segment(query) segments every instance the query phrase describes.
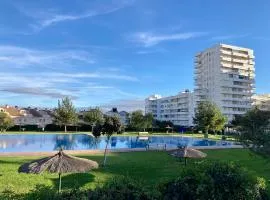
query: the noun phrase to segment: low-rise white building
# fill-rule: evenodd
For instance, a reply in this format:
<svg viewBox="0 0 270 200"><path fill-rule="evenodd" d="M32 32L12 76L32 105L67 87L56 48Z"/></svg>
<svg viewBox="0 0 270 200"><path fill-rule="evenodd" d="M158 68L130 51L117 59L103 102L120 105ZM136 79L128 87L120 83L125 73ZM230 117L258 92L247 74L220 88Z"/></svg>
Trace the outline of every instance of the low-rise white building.
<svg viewBox="0 0 270 200"><path fill-rule="evenodd" d="M129 125L130 121L129 117L129 113L125 111L122 111L118 112L117 108L111 108L113 109L109 111L104 114L110 116L115 116L119 118L121 122L121 124L125 126Z"/></svg>
<svg viewBox="0 0 270 200"><path fill-rule="evenodd" d="M8 114L13 120L14 124L17 125L23 126L26 125L36 125L41 128L44 128L46 125L54 123L53 122L53 115L51 111L47 110L42 110L30 108L20 108L16 106L16 107L5 105L7 106L4 106L0 107L0 112L4 112Z"/></svg>
<svg viewBox="0 0 270 200"><path fill-rule="evenodd" d="M253 101L252 105L257 107L261 110L268 111L270 111L270 94L256 94L258 95L254 95L252 98L252 102Z"/></svg>
<svg viewBox="0 0 270 200"><path fill-rule="evenodd" d="M186 90L186 91L178 93L177 95L165 97L161 97L161 95L152 95L146 99L145 100L145 112L148 113L152 113L154 118L157 120L164 121L170 121L175 125L183 126L188 127L193 126L194 108L194 93L189 91L190 90Z"/></svg>

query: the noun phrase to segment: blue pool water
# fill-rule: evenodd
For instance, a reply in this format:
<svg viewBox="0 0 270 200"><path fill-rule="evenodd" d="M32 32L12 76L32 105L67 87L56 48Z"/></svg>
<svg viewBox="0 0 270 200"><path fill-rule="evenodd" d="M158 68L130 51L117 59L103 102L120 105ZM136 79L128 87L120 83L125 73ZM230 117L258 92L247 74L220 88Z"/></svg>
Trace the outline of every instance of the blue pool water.
<svg viewBox="0 0 270 200"><path fill-rule="evenodd" d="M6 134L0 135L0 153L3 152L46 152L50 151L57 150L62 147L63 149L70 150L79 150L100 149L104 149L106 144L106 137L101 137L96 139L91 136L84 134L20 134L12 135ZM168 148L173 147L177 147L178 145L197 146L229 146L235 144L232 142L227 142L208 140L195 138L176 136L150 136L150 144L154 146L158 144L166 144ZM114 136L110 138L109 147L110 149L133 148L143 148L147 145L145 141L141 141L135 136Z"/></svg>

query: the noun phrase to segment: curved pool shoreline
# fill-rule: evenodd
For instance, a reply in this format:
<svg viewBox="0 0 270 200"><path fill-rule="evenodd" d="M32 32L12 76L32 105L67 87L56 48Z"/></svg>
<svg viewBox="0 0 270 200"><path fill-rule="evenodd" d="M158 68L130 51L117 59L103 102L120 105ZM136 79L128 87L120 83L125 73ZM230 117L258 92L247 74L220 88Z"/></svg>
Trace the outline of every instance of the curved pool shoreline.
<svg viewBox="0 0 270 200"><path fill-rule="evenodd" d="M59 151L52 151L50 152L46 151L42 152L43 151L39 152L0 152L0 157L7 157L26 156L46 156L55 154ZM152 148L148 150L145 149L147 148L132 148L134 149L127 148L124 148L120 149L108 149L108 151L106 152L113 153L118 153L137 152L142 152L155 151L164 152L172 150L176 150L178 148L168 148L165 150ZM103 154L105 150L94 149L96 150L90 149L92 150L64 150L67 154L74 155L88 155ZM245 148L241 145L233 145L229 146L198 146L192 147L193 149L204 150L212 150L231 149L241 149Z"/></svg>
<svg viewBox="0 0 270 200"><path fill-rule="evenodd" d="M107 141L106 137L102 137L96 138L88 134L54 134L7 134L0 135L0 155L5 154L11 154L47 152L53 152L58 150L62 148L67 151L82 151L95 152L104 151ZM239 146L237 143L233 142L218 140L220 141L215 140L199 138L180 136L111 136L109 143L109 147L110 151L118 152L123 151L134 151L147 148L148 147L155 149L171 149L176 148L179 146L186 146L194 148L230 148L235 145Z"/></svg>

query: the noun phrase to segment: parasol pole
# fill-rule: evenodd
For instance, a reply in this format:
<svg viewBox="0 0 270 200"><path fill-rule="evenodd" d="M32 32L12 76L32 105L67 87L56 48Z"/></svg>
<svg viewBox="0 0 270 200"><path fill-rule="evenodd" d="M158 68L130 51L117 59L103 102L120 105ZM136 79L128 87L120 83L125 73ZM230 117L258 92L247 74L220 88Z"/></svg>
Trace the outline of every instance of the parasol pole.
<svg viewBox="0 0 270 200"><path fill-rule="evenodd" d="M61 189L61 173L59 173L59 184L58 193L60 193Z"/></svg>

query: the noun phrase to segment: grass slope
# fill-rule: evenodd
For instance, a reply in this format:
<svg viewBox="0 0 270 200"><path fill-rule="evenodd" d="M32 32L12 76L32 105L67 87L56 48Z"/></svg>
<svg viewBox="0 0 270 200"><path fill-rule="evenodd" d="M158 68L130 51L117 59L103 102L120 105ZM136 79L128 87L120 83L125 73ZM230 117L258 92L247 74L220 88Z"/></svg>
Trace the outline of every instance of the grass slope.
<svg viewBox="0 0 270 200"><path fill-rule="evenodd" d="M148 187L154 186L156 183L174 178L179 174L184 165L176 159L171 157L165 152L131 152L129 153L111 153L108 158L108 166L104 168L101 168L90 173L80 174L67 174L63 176L62 185L64 189L72 188L75 186L83 188L92 188L98 185L102 185L107 180L112 177L120 175L126 175L134 178L143 180ZM16 171L22 163L38 158L36 157L0 157L0 192L6 189L12 189L19 193L24 193L29 191L34 188L36 184L50 185L57 188L57 175L44 173L40 175L26 174L20 174ZM207 160L212 160L235 161L248 169L252 174L266 178L269 192L270 186L270 159L262 157L244 149L227 149L225 150L204 150L208 155ZM80 156L82 157L95 160L101 163L103 158L103 154L96 154L98 155ZM192 167L197 161L188 161L188 167Z"/></svg>

